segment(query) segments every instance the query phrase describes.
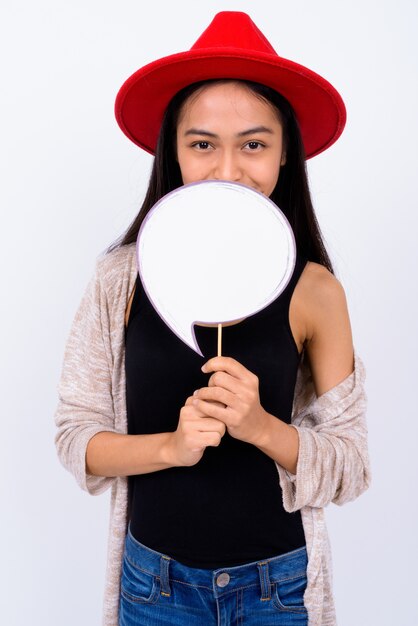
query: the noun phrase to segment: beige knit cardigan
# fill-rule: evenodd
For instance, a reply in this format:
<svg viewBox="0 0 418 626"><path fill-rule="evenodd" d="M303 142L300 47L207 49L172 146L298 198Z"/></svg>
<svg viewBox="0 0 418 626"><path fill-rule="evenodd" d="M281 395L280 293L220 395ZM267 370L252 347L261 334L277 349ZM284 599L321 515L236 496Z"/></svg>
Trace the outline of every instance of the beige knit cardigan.
<svg viewBox="0 0 418 626"><path fill-rule="evenodd" d="M126 306L137 276L135 245L130 244L103 256L97 261L95 274L89 284L74 319L66 347L59 389L59 401L55 417L57 428L55 442L60 461L74 476L80 487L95 496L111 487L111 500L107 565L103 620L104 626L117 626L121 569L125 536L127 531L127 477L98 477L86 473L85 455L88 440L99 431L127 432L124 355L124 321ZM300 509L308 553L307 584L304 600L308 612L309 626L336 626L336 620L332 588L331 555L323 508L331 502L341 505L356 498L368 488L371 479L367 441L365 381L364 365L355 351L355 367L351 375L317 399L309 369L303 357L298 371L291 419L299 434L299 452L296 474L292 474L276 463L286 511L293 512Z"/></svg>

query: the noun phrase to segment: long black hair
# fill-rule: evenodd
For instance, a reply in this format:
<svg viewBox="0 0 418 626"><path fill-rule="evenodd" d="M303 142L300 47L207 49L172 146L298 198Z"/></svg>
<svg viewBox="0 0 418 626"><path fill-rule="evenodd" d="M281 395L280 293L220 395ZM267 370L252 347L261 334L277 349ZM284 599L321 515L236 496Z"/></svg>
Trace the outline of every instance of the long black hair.
<svg viewBox="0 0 418 626"><path fill-rule="evenodd" d="M180 170L176 156L176 137L178 120L184 104L189 97L208 84L231 82L237 82L244 85L256 96L270 103L275 109L283 127L283 140L286 156L286 164L281 166L279 178L270 198L285 214L292 228L298 249L309 260L324 265L332 274L334 272L313 207L307 178L305 153L297 119L289 102L280 94L271 88L255 82L235 79L222 79L196 82L179 91L170 102L165 112L160 131L147 193L139 212L125 233L107 251L135 242L141 225L145 217L155 203L165 195L183 184Z"/></svg>

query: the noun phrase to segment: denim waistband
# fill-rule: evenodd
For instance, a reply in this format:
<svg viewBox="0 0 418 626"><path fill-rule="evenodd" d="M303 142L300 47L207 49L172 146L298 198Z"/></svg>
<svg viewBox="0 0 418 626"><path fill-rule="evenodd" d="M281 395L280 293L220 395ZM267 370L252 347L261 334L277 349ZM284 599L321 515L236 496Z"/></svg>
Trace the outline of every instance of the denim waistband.
<svg viewBox="0 0 418 626"><path fill-rule="evenodd" d="M162 595L170 595L170 580L185 584L194 587L206 588L214 592L216 598L242 588L260 584L262 599L270 599L270 593L271 583L297 578L306 574L308 560L305 546L278 556L233 567L225 567L214 569L204 569L188 567L166 555L151 549L137 541L132 535L129 526L125 543L125 555L134 567L160 578Z"/></svg>

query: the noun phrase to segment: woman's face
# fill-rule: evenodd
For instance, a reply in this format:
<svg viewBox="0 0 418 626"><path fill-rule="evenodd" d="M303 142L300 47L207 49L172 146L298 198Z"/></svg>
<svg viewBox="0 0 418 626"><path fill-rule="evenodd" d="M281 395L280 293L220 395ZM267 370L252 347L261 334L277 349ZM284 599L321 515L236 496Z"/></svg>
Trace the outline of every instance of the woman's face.
<svg viewBox="0 0 418 626"><path fill-rule="evenodd" d="M184 184L205 180L225 180L245 184L269 197L276 186L281 166L285 163L282 126L275 109L271 104L259 98L244 85L234 82L204 86L197 94L192 94L182 107L177 128L177 157Z"/></svg>

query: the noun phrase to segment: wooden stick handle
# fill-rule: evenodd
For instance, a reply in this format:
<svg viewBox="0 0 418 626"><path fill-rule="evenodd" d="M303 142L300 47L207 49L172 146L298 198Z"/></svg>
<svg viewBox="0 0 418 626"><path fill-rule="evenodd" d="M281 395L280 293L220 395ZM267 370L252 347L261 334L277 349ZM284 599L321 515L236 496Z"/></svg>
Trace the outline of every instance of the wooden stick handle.
<svg viewBox="0 0 418 626"><path fill-rule="evenodd" d="M218 351L217 356L222 356L222 323L218 324Z"/></svg>

